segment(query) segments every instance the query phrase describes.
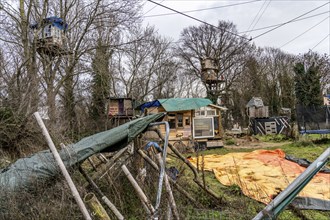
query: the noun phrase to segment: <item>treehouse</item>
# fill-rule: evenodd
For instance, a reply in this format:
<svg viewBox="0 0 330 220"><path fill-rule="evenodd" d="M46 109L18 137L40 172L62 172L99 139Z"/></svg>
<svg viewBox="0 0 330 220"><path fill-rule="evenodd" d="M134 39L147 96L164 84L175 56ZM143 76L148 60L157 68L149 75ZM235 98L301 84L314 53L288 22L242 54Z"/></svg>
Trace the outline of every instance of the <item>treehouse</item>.
<svg viewBox="0 0 330 220"><path fill-rule="evenodd" d="M224 91L225 85L225 80L223 76L224 75L219 74L219 71L216 65L214 60L210 58L205 58L200 60L201 64L201 77L203 82L207 85L208 89L208 96L213 98L214 103L217 98L221 98L221 93L225 92Z"/></svg>
<svg viewBox="0 0 330 220"><path fill-rule="evenodd" d="M30 26L34 33L34 39L36 43L37 51L41 54L45 54L49 56L56 56L68 54L68 52L65 47L64 40L65 42L65 33L68 27L68 26L61 18L55 17L49 17L44 19L40 22Z"/></svg>
<svg viewBox="0 0 330 220"><path fill-rule="evenodd" d="M111 97L110 99L109 97L109 109L108 113L109 117L118 117L129 118L133 117L134 114L133 109L133 102L135 101L130 98L115 98Z"/></svg>
<svg viewBox="0 0 330 220"><path fill-rule="evenodd" d="M133 108L134 103L135 105L135 100L131 98L119 98L111 97L109 98L108 107L108 116L111 121L112 121L113 127L118 126L132 120L135 114Z"/></svg>

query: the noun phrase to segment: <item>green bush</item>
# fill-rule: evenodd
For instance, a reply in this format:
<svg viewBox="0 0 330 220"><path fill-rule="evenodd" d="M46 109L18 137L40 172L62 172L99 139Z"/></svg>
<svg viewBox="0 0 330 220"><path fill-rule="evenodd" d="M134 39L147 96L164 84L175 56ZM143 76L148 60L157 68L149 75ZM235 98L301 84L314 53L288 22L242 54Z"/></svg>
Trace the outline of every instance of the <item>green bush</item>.
<svg viewBox="0 0 330 220"><path fill-rule="evenodd" d="M225 141L225 145L235 145L236 143L237 142L233 139L228 139Z"/></svg>

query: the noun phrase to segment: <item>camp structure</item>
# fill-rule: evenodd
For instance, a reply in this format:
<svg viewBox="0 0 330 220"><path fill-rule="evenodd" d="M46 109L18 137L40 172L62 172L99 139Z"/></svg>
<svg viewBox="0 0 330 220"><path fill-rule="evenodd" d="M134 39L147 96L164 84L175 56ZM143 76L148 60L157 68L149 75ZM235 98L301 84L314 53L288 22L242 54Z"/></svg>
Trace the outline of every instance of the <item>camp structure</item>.
<svg viewBox="0 0 330 220"><path fill-rule="evenodd" d="M68 52L65 48L64 42L65 40L65 33L69 26L60 18L55 16L53 17L49 17L42 20L42 21L29 26L33 30L36 44L37 50L40 54L45 54L49 56L56 56L68 54Z"/></svg>
<svg viewBox="0 0 330 220"><path fill-rule="evenodd" d="M112 152L117 151L127 146L132 140L146 129L149 124L163 117L164 114L157 114L137 119L113 129L102 132L85 138L74 144L68 146L59 152L64 164L68 168L78 165L91 156L101 152ZM50 150L46 150L37 153L29 157L19 159L14 163L3 169L0 169L0 188L5 189L8 191L15 191L21 189L26 189L33 188L36 183L51 179L59 174L59 167L54 165L56 162Z"/></svg>
<svg viewBox="0 0 330 220"><path fill-rule="evenodd" d="M107 99L109 99L108 106L108 116L109 118L112 122L114 126L118 126L129 121L134 117L135 113L133 107L134 103L135 105L135 100L131 98L121 98L111 97Z"/></svg>
<svg viewBox="0 0 330 220"><path fill-rule="evenodd" d="M199 98L171 98L167 99L159 99L149 102L143 104L137 107L145 114L153 114L163 112L167 113L163 120L168 121L170 128L169 142L174 143L178 141L182 141L187 146L191 145L191 141L196 142L205 148L222 147L223 143L221 141L222 135L223 135L221 123L221 112L224 108L213 104L209 99Z"/></svg>
<svg viewBox="0 0 330 220"><path fill-rule="evenodd" d="M205 58L200 59L201 67L201 77L203 82L207 85L207 89L208 97L213 101L220 105L223 104L221 100L222 100L222 97L225 93L225 89L224 91L225 85L225 79L223 75L219 73L219 70L216 64L216 60L209 57L205 57Z"/></svg>
<svg viewBox="0 0 330 220"><path fill-rule="evenodd" d="M246 107L246 111L249 118L249 129L252 134L257 135L257 134L266 135L280 134L286 132L287 132L291 129L290 120L290 116L291 110L286 108L282 108L283 116L269 117L269 113L268 106L264 106L263 100L259 97L252 97L252 99L247 103Z"/></svg>

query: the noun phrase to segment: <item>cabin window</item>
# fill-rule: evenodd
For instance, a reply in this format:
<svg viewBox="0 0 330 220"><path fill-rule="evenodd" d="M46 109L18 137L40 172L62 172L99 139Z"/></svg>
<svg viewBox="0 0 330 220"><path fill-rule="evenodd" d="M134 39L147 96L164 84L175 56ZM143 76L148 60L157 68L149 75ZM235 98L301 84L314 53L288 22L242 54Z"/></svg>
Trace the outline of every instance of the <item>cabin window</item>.
<svg viewBox="0 0 330 220"><path fill-rule="evenodd" d="M195 116L198 117L212 117L217 115L217 114L215 109L200 109L195 111Z"/></svg>
<svg viewBox="0 0 330 220"><path fill-rule="evenodd" d="M178 113L177 116L177 126L178 128L182 128L183 126L183 114L182 113Z"/></svg>
<svg viewBox="0 0 330 220"><path fill-rule="evenodd" d="M170 129L176 129L176 115L174 114L168 114L168 121Z"/></svg>
<svg viewBox="0 0 330 220"><path fill-rule="evenodd" d="M207 114L205 115L210 116L215 116L216 114L216 110L212 109L214 110L207 110Z"/></svg>
<svg viewBox="0 0 330 220"><path fill-rule="evenodd" d="M203 110L196 110L195 112L195 116L205 116L205 111Z"/></svg>
<svg viewBox="0 0 330 220"><path fill-rule="evenodd" d="M190 117L185 117L185 124L186 126L190 126Z"/></svg>
<svg viewBox="0 0 330 220"><path fill-rule="evenodd" d="M45 38L50 37L52 36L51 29L51 25L47 26L44 28L44 36Z"/></svg>
<svg viewBox="0 0 330 220"><path fill-rule="evenodd" d="M204 117L202 118L194 118L193 131L194 137L197 138L201 138L214 137L214 122L213 117L209 117L209 118Z"/></svg>

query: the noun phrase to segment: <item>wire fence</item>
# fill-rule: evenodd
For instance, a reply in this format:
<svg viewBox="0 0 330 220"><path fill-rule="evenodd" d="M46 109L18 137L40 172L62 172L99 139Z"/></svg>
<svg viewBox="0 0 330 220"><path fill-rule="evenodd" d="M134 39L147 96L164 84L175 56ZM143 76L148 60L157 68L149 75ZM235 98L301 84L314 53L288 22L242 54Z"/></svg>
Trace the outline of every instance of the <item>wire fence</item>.
<svg viewBox="0 0 330 220"><path fill-rule="evenodd" d="M298 105L297 108L297 120L300 132L313 131L329 130L330 133L330 106L306 106Z"/></svg>

